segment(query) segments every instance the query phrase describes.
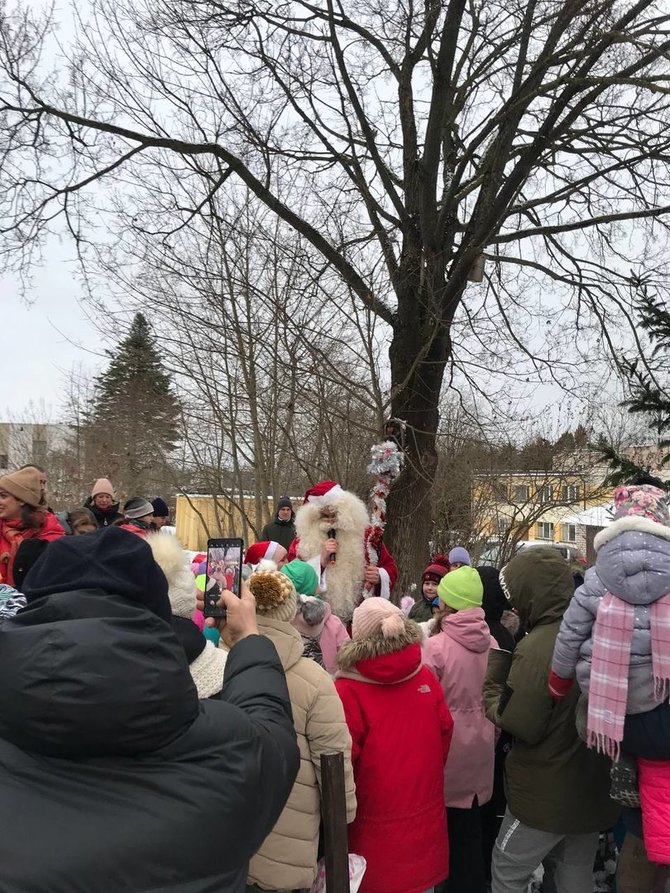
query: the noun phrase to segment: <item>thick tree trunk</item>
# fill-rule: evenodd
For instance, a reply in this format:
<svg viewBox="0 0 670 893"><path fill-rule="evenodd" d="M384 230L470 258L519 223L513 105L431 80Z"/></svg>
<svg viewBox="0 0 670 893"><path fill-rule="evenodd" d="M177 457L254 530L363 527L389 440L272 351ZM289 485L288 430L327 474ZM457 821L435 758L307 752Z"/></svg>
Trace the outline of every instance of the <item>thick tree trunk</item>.
<svg viewBox="0 0 670 893"><path fill-rule="evenodd" d="M389 352L394 393L392 404L393 416L406 421L405 449L406 459L404 471L394 485L389 496L385 542L397 561L401 576L393 594L396 601L405 593L412 582L420 583L421 573L427 562L432 524L432 489L437 469L436 433L439 421L439 401L446 362L449 357L450 343L446 329L434 338L429 351L422 360L418 358L422 343L425 351L425 336L415 318L414 326L409 319L404 325L399 317Z"/></svg>

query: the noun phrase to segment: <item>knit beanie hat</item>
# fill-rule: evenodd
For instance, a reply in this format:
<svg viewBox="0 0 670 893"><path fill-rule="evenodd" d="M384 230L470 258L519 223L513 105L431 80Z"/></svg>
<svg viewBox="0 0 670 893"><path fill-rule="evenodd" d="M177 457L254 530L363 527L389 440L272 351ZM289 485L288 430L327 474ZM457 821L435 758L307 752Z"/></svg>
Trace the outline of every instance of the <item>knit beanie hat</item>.
<svg viewBox="0 0 670 893"><path fill-rule="evenodd" d="M289 508L293 510L291 499L287 496L282 496L278 501L276 507L277 512L283 508Z"/></svg>
<svg viewBox="0 0 670 893"><path fill-rule="evenodd" d="M370 597L354 610L352 621L352 637L354 641L367 638L381 634L386 639L398 638L405 632L406 626L405 616L401 610L386 599L378 597Z"/></svg>
<svg viewBox="0 0 670 893"><path fill-rule="evenodd" d="M483 589L482 607L485 613L485 618L487 622L495 622L499 621L506 610L510 610L511 606L504 592L500 582L500 573L494 566L481 566L476 569L482 581Z"/></svg>
<svg viewBox="0 0 670 893"><path fill-rule="evenodd" d="M615 510L614 521L629 516L642 516L665 526L670 526L670 510L668 493L655 486L644 484L646 485L627 485L616 488L614 492L614 506Z"/></svg>
<svg viewBox="0 0 670 893"><path fill-rule="evenodd" d="M256 601L256 608L259 615L273 618L280 621L291 622L295 618L297 604L296 591L290 579L278 570L256 570L249 576L247 583Z"/></svg>
<svg viewBox="0 0 670 893"><path fill-rule="evenodd" d="M169 509L165 501L160 497L156 497L151 503L153 510L153 514L155 517L168 518L170 513Z"/></svg>
<svg viewBox="0 0 670 893"><path fill-rule="evenodd" d="M432 561L424 570L422 574L422 583L429 581L439 583L442 578L449 570L448 564L437 563L436 561Z"/></svg>
<svg viewBox="0 0 670 893"><path fill-rule="evenodd" d="M129 520L142 518L148 515L153 515L153 506L148 500L142 497L133 497L126 502L123 508L124 517Z"/></svg>
<svg viewBox="0 0 670 893"><path fill-rule="evenodd" d="M469 554L465 548L461 546L457 546L450 551L448 557L450 565L458 564L471 566L471 559Z"/></svg>
<svg viewBox="0 0 670 893"><path fill-rule="evenodd" d="M81 589L101 590L105 593L122 597L141 604L169 623L171 619L171 609L168 597L168 585L165 575L154 559L151 549L143 539L119 527L111 526L84 536L67 536L53 541L29 572L24 582L23 593L29 603L41 597Z"/></svg>
<svg viewBox="0 0 670 893"><path fill-rule="evenodd" d="M298 594L309 596L315 596L319 584L319 578L313 567L309 564L298 559L295 559L285 565L281 570L292 582Z"/></svg>
<svg viewBox="0 0 670 893"><path fill-rule="evenodd" d="M91 492L91 498L93 499L98 495L106 494L113 498L114 498L114 489L111 483L108 479L101 478L96 481Z"/></svg>
<svg viewBox="0 0 670 893"><path fill-rule="evenodd" d="M37 508L40 505L42 497L42 489L39 472L34 467L28 467L4 476L0 478L0 488L8 493L18 500L33 508Z"/></svg>
<svg viewBox="0 0 670 893"><path fill-rule="evenodd" d="M457 611L470 608L481 607L483 596L483 587L482 580L476 569L466 565L447 574L443 577L438 586L438 597L448 606Z"/></svg>

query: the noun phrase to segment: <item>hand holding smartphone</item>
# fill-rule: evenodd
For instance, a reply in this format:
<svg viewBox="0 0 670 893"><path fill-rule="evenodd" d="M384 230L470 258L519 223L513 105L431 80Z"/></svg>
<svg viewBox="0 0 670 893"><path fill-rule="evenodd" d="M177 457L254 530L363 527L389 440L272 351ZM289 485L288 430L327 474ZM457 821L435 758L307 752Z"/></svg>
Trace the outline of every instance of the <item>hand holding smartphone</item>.
<svg viewBox="0 0 670 893"><path fill-rule="evenodd" d="M220 618L226 617L226 609L218 605L221 593L225 590L229 590L239 597L240 591L241 566L244 549L244 541L240 538L219 538L208 540L207 549L207 569L203 612L205 617Z"/></svg>

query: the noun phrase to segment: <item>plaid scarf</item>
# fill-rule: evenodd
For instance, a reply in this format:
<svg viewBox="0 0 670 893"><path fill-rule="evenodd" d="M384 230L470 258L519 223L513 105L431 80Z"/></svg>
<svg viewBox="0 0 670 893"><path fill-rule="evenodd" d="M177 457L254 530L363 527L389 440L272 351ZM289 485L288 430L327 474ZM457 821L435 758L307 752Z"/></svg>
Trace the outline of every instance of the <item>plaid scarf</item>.
<svg viewBox="0 0 670 893"><path fill-rule="evenodd" d="M630 656L634 624L634 607L607 591L598 609L593 631L593 652L589 688L587 743L616 760L623 737L627 703ZM670 693L670 595L665 595L651 605L650 622L655 698L661 703Z"/></svg>

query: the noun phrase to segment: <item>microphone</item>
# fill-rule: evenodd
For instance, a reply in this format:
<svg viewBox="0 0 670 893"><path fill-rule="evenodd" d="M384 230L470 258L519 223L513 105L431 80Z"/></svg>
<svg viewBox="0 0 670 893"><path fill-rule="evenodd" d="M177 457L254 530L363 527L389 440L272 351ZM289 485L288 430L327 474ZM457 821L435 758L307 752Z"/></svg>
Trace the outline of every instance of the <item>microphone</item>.
<svg viewBox="0 0 670 893"><path fill-rule="evenodd" d="M332 527L328 532L328 539L336 539L336 530ZM329 557L329 561L330 565L334 565L336 562L336 553L331 553Z"/></svg>

